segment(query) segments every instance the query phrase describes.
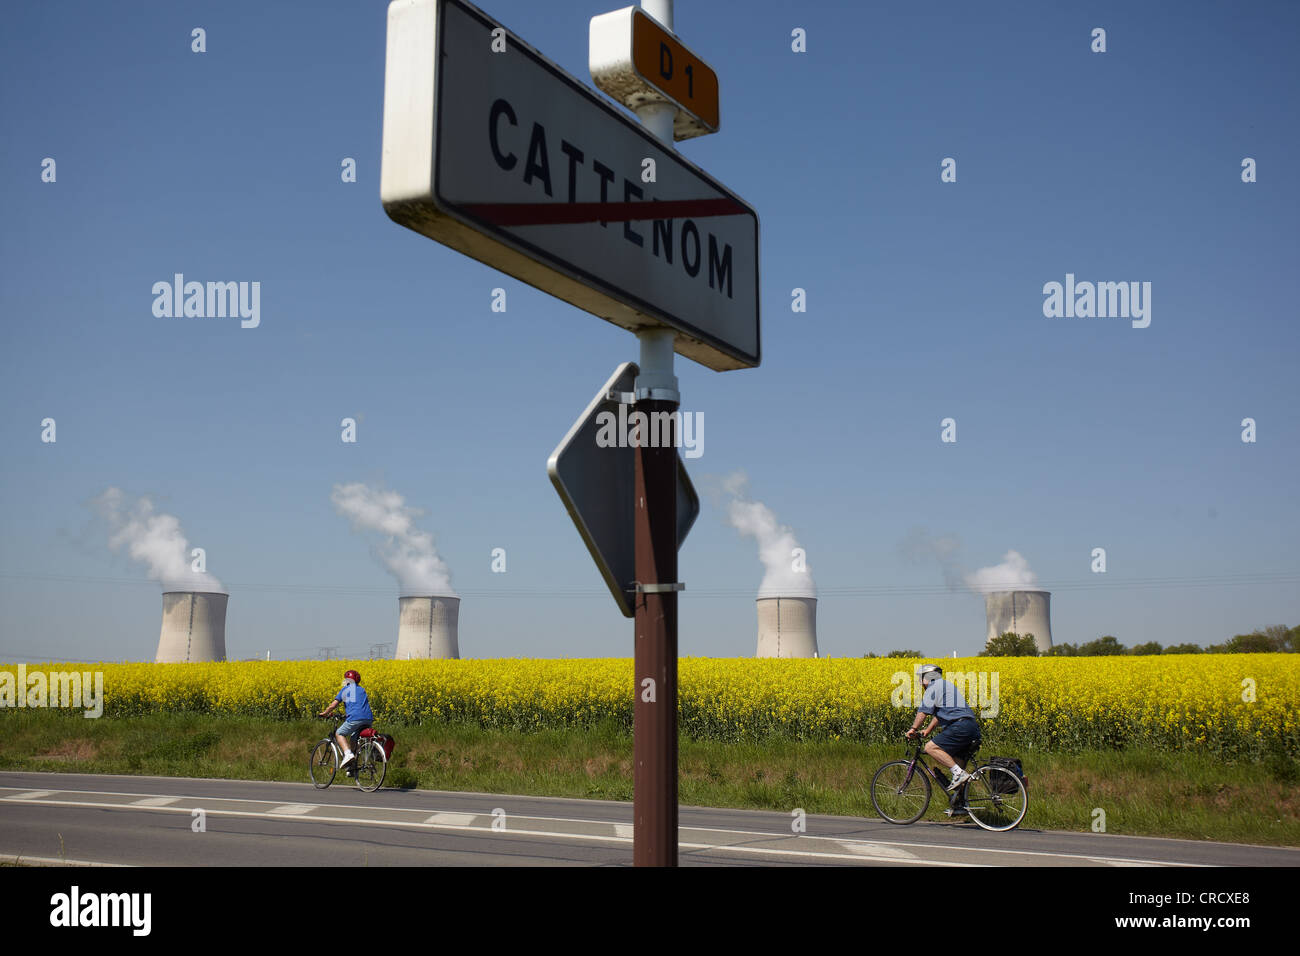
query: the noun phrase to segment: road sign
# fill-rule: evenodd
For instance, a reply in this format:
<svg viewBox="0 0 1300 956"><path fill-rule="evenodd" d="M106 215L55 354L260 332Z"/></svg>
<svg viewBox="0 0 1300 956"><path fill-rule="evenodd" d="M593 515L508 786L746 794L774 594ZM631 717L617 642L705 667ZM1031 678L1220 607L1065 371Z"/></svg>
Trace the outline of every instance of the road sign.
<svg viewBox="0 0 1300 956"><path fill-rule="evenodd" d="M752 207L465 0L396 0L389 6L380 199L393 220L624 328L668 327L677 331L675 351L719 371L759 365L758 216Z"/></svg>
<svg viewBox="0 0 1300 956"><path fill-rule="evenodd" d="M602 412L611 414L616 422L625 421L626 409L620 410L624 395L632 392L639 366L631 362L621 364L579 417L548 460L548 473L624 616L634 617L635 583L634 486L635 446L618 444L602 447L597 440ZM700 502L679 455L677 462L677 544L679 549L700 511Z"/></svg>
<svg viewBox="0 0 1300 956"><path fill-rule="evenodd" d="M592 18L590 25L590 70L596 86L632 110L649 103L669 103L678 109L674 122L674 140L681 140L717 132L719 128L719 86L716 72L657 21L635 6Z"/></svg>

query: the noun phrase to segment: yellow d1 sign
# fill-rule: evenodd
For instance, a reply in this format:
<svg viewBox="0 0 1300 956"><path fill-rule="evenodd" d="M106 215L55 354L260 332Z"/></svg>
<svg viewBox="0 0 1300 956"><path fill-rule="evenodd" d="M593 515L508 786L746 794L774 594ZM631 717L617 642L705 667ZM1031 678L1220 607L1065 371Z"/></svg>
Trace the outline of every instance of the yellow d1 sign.
<svg viewBox="0 0 1300 956"><path fill-rule="evenodd" d="M590 70L596 86L631 109L654 103L669 103L678 109L674 125L674 140L681 140L716 132L719 128L719 86L716 72L660 24L636 6L592 18L590 26Z"/></svg>

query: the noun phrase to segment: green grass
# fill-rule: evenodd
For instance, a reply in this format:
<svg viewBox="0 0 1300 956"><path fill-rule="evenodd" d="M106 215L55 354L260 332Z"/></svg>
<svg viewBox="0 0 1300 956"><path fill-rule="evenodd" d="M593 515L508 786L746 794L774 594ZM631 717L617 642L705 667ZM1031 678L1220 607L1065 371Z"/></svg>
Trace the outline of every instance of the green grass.
<svg viewBox="0 0 1300 956"><path fill-rule="evenodd" d="M1023 827L1089 832L1098 808L1105 811L1106 832L1300 847L1300 795L1296 760L1277 755L1259 763L1230 763L1205 755L1134 749L1060 754L1020 751L1029 779L1030 808ZM173 714L94 720L47 710L0 711L0 769L307 781L307 754L326 729L322 722ZM612 723L585 730L506 731L454 724L382 725L399 743L385 786L621 800L632 800L632 738ZM735 743L681 739L679 754L681 804L875 817L866 789L876 766L902 755L902 746L847 741ZM944 798L937 792L926 819L943 819ZM986 743L982 757L1004 752Z"/></svg>

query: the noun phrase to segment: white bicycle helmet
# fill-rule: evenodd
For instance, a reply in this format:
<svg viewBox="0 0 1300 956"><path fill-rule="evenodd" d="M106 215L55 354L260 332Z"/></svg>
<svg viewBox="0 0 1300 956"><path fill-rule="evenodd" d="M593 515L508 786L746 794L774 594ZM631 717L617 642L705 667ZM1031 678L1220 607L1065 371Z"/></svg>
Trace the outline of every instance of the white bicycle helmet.
<svg viewBox="0 0 1300 956"><path fill-rule="evenodd" d="M922 666L919 671L919 676L922 684L928 684L934 680L942 677L943 671L938 665L928 664Z"/></svg>

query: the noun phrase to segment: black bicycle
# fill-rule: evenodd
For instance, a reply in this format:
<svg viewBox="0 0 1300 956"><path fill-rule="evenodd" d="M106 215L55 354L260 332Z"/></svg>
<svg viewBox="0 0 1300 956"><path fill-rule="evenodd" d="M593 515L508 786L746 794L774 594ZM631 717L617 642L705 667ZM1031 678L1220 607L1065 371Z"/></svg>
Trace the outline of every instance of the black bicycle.
<svg viewBox="0 0 1300 956"><path fill-rule="evenodd" d="M346 774L355 776L360 790L373 793L381 787L386 775L387 756L383 747L374 736L359 737L357 733L349 736L355 757ZM316 789L325 789L332 783L339 769L342 757L332 731L316 744L309 758L309 773ZM330 716L337 726L343 719L342 715L334 714Z"/></svg>
<svg viewBox="0 0 1300 956"><path fill-rule="evenodd" d="M943 791L949 783L925 759L921 739L917 738L914 743L909 742L904 759L887 762L877 770L872 780L870 794L875 811L887 822L902 825L914 823L924 815L931 801L933 782ZM994 831L1009 830L1019 825L1027 812L1028 798L1024 783L1018 775L1002 766L984 763L971 772L971 779L960 787L950 809L954 817L964 811L979 827Z"/></svg>

